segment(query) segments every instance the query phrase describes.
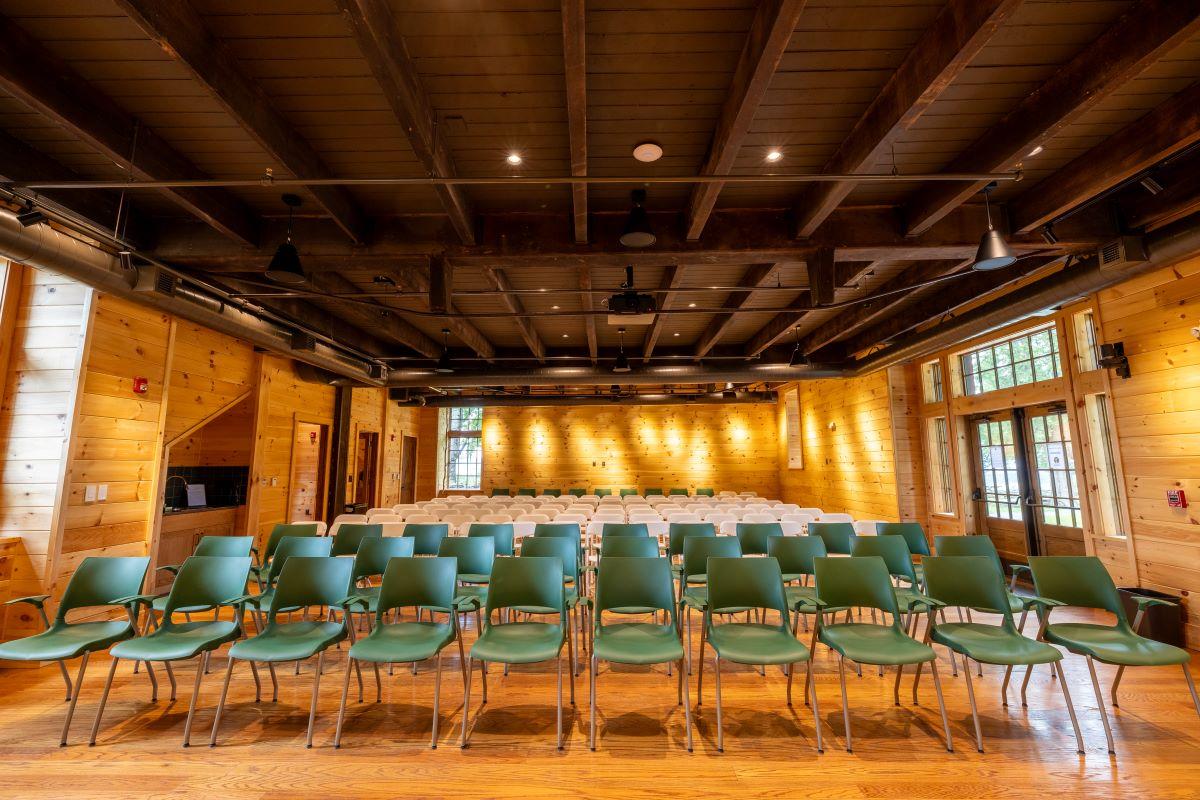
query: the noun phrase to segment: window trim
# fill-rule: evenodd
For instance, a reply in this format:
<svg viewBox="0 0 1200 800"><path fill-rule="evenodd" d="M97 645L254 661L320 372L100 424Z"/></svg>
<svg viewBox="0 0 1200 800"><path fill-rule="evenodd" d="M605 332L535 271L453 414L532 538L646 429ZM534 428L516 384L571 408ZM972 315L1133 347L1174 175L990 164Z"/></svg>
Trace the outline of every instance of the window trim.
<svg viewBox="0 0 1200 800"><path fill-rule="evenodd" d="M956 396L976 398L1003 391L1011 391L1022 387L1038 385L1054 380L1061 380L1064 375L1063 361L1064 355L1063 343L1057 320L1052 320L1027 328L1011 332L999 337L976 343L949 354L954 370ZM1047 378L1037 379L1034 364L1037 358L1031 354L1028 360L1034 379L1028 382L1016 383L1012 386L983 390L973 393L968 391L969 375L999 372L995 366L968 373L964 361L971 355L990 350L994 351L997 347L1025 338L1030 338L1042 332L1049 332L1053 342L1052 363L1056 365L1057 374ZM1016 359L1011 359L1008 366L1018 363ZM1020 359L1020 363L1025 363L1027 359Z"/></svg>
<svg viewBox="0 0 1200 800"><path fill-rule="evenodd" d="M448 407L441 409L439 424L439 480L440 488L446 491L478 491L482 488L483 466L482 432L483 426L483 406L470 407L480 410L478 430L450 428L450 424L455 412L468 407ZM479 452L479 470L477 482L470 486L450 486L449 474L450 462L449 456L451 444L459 439L475 439L480 441Z"/></svg>

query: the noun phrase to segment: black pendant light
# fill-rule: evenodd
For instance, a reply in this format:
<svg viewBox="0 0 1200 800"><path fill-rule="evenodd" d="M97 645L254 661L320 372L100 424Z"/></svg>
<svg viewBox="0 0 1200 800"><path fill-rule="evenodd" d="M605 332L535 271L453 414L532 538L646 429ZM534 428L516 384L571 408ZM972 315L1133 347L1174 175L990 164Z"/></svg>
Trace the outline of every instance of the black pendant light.
<svg viewBox="0 0 1200 800"><path fill-rule="evenodd" d="M614 362L612 372L617 373L628 373L632 370L628 359L624 352L623 345L623 336L625 332L625 328L619 328L618 333L620 338L619 353Z"/></svg>
<svg viewBox="0 0 1200 800"><path fill-rule="evenodd" d="M991 221L989 195L994 183L983 190L987 220L987 230L982 236L972 269L981 271L996 270L1010 266L1017 260L999 231L995 230Z"/></svg>
<svg viewBox="0 0 1200 800"><path fill-rule="evenodd" d="M292 242L293 210L301 205L301 199L296 194L283 194L282 199L289 209L286 241L279 245L265 273L266 277L275 282L287 284L303 284L307 279L300 262L298 251Z"/></svg>
<svg viewBox="0 0 1200 800"><path fill-rule="evenodd" d="M790 358L789 363L789 367L797 367L808 366L810 362L806 354L801 351L798 332L798 328L795 328L796 336L795 346Z"/></svg>
<svg viewBox="0 0 1200 800"><path fill-rule="evenodd" d="M623 246L633 248L642 248L649 247L655 244L657 240L650 226L647 212L644 207L646 192L642 189L633 190L631 195L633 206L629 214L624 230L619 239Z"/></svg>
<svg viewBox="0 0 1200 800"><path fill-rule="evenodd" d="M448 374L454 372L449 355L448 342L448 336L451 331L447 328L443 328L442 331L444 341L444 345L442 353L439 357L434 368L435 373Z"/></svg>

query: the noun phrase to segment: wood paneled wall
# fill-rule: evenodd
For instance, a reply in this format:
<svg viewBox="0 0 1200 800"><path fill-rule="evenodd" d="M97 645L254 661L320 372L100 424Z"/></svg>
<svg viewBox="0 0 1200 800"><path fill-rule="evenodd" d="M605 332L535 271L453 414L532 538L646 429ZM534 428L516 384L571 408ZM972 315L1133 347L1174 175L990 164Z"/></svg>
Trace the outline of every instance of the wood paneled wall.
<svg viewBox="0 0 1200 800"><path fill-rule="evenodd" d="M681 404L677 406L486 408L483 426L483 492L495 487L569 488L576 487L643 488L712 487L718 490L755 491L765 496L776 496L779 490L775 408L769 405L731 405L709 406Z"/></svg>
<svg viewBox="0 0 1200 800"><path fill-rule="evenodd" d="M396 402L385 401L385 435L382 447L383 456L382 475L382 506L397 505L400 501L401 462L403 436L417 437L417 483L414 488L416 499L428 499L434 496L432 489L426 494L419 493L420 483L423 477L421 463L426 451L434 455L436 451L436 434L427 440L421 434L421 414L425 412L432 413L436 421L436 410L399 406ZM428 469L429 474L428 481L432 484L436 461L433 467Z"/></svg>

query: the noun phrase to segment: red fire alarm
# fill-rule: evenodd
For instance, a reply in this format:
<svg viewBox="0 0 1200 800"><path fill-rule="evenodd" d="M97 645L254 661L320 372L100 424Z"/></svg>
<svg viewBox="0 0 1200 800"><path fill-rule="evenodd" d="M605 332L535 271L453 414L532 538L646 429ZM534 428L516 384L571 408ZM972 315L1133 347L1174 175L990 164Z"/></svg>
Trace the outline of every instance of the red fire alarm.
<svg viewBox="0 0 1200 800"><path fill-rule="evenodd" d="M1178 489L1171 489L1166 492L1167 496L1168 506L1171 508L1186 509L1188 506L1184 490Z"/></svg>
<svg viewBox="0 0 1200 800"><path fill-rule="evenodd" d="M133 377L132 389L134 393L141 394L147 394L149 387L149 381L147 377Z"/></svg>
<svg viewBox="0 0 1200 800"><path fill-rule="evenodd" d="M317 439L317 432L313 431L309 433L310 443L316 443Z"/></svg>

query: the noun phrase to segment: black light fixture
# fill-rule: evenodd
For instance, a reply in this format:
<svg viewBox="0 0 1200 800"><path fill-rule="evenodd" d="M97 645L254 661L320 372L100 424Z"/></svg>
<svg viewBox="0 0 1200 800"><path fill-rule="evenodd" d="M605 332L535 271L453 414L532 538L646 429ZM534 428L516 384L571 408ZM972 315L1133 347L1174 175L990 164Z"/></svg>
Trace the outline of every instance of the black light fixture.
<svg viewBox="0 0 1200 800"><path fill-rule="evenodd" d="M793 329L796 333L796 339L794 348L789 361L789 367L795 367L808 366L810 362L806 354L801 351L798 331L798 327Z"/></svg>
<svg viewBox="0 0 1200 800"><path fill-rule="evenodd" d="M28 227L43 221L46 219L46 215L34 206L32 201L27 200L24 209L17 214L16 218L21 227Z"/></svg>
<svg viewBox="0 0 1200 800"><path fill-rule="evenodd" d="M301 198L293 194L284 194L281 199L289 208L286 241L279 245L265 273L266 277L275 282L289 284L303 284L307 279L300 262L298 251L292 241L293 210L301 205Z"/></svg>
<svg viewBox="0 0 1200 800"><path fill-rule="evenodd" d="M437 373L447 374L454 372L449 355L448 342L448 336L451 331L447 328L443 328L442 331L444 343L443 350L436 363L434 370Z"/></svg>
<svg viewBox="0 0 1200 800"><path fill-rule="evenodd" d="M619 353L614 363L612 370L615 373L628 373L632 370L628 359L624 352L623 345L623 336L625 332L625 328L618 328L618 333L620 338Z"/></svg>
<svg viewBox="0 0 1200 800"><path fill-rule="evenodd" d="M625 247L638 248L644 248L654 245L657 240L650 226L647 212L644 207L647 192L643 189L635 189L631 194L633 205L631 209L623 232L619 238L620 243Z"/></svg>
<svg viewBox="0 0 1200 800"><path fill-rule="evenodd" d="M981 238L980 244L971 269L983 271L1002 269L1011 265L1017 260L1000 232L995 230L990 215L990 208L989 195L995 184L989 184L983 191L987 216L987 229Z"/></svg>

